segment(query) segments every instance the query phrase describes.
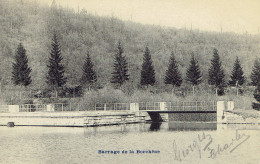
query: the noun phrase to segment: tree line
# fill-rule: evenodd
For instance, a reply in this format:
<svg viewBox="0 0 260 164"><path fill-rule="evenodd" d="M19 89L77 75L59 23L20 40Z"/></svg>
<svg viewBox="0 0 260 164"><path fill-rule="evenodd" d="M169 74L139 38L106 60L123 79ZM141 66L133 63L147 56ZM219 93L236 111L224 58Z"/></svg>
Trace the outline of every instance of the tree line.
<svg viewBox="0 0 260 164"><path fill-rule="evenodd" d="M237 94L242 91L241 86L245 83L246 79L238 57L236 58L230 78L228 82L225 81L225 75L217 48L213 50L213 57L208 72L208 84L214 86L216 95L223 95L225 92L225 88L229 85L237 88ZM202 82L202 74L200 70L199 62L195 58L194 54L191 55L190 63L187 70L186 75L184 79L178 69L178 63L175 59L174 53L172 51L168 66L165 74L164 83L167 84L172 85L172 93L174 89L182 85L183 80L185 80L191 84L193 89L193 95L196 86ZM65 74L65 68L62 62L61 48L56 34L53 35L53 36L49 58L49 62L47 66L48 70L46 77L46 82L51 89L57 91L63 89L67 81ZM13 62L12 80L15 85L27 87L31 82L31 69L28 64L28 59L26 55L26 51L21 42L17 49L14 64ZM110 82L115 85L115 87L119 88L127 81L129 81L128 64L126 58L123 54L124 50L120 41L119 40L114 58L112 76ZM146 45L143 57L143 59L140 82L141 86L144 86L148 88L149 85L153 86L156 81L155 76L155 72L149 48ZM94 87L97 80L96 72L89 52L88 51L82 70L82 75L80 79L80 88L86 88L89 90ZM253 86L260 86L260 61L257 59L254 64L252 72L250 77L252 81L251 83ZM260 87L256 87L257 91Z"/></svg>

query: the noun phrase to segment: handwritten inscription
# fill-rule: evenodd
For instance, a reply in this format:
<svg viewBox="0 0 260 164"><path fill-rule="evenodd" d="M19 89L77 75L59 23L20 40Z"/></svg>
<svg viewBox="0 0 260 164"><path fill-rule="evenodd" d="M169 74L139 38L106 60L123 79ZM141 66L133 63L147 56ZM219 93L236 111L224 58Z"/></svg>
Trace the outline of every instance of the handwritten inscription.
<svg viewBox="0 0 260 164"><path fill-rule="evenodd" d="M193 142L184 149L181 150L178 148L175 139L173 142L173 148L175 159L176 160L181 161L192 153L197 153L199 158L201 158L202 154L202 152L204 152L208 153L208 158L212 158L213 159L217 157L219 155L224 152L228 152L231 153L235 150L243 143L250 138L250 135L242 134L240 134L237 130L234 138L231 138L231 141L222 145L221 144L217 144L217 147L213 147L214 140L210 134L205 134L207 133L203 132L202 135L198 134L197 138L193 140Z"/></svg>

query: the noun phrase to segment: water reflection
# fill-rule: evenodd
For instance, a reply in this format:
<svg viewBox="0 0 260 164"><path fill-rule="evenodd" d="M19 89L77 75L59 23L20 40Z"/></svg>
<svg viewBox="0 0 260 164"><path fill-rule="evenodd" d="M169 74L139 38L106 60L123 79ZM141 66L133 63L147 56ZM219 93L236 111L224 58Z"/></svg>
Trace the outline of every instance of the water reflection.
<svg viewBox="0 0 260 164"><path fill-rule="evenodd" d="M160 130L160 127L162 123L160 122L152 122L150 126L150 131L156 131Z"/></svg>
<svg viewBox="0 0 260 164"><path fill-rule="evenodd" d="M114 135L115 134L119 135L133 133L141 133L154 132L158 133L162 132L179 131L223 131L239 129L255 129L259 130L260 126L259 125L243 124L222 124L212 123L184 122L166 122L154 123L150 123L130 124L126 124L110 126L88 127L82 128L83 131L84 129L84 135L87 136Z"/></svg>
<svg viewBox="0 0 260 164"><path fill-rule="evenodd" d="M209 123L187 122L183 123L185 122L169 122L169 130L172 131L186 131L186 130L190 131L194 131L209 130L217 130L217 123Z"/></svg>
<svg viewBox="0 0 260 164"><path fill-rule="evenodd" d="M194 131L213 130L217 130L218 125L216 124L218 123L197 123L191 122L187 123L181 122L160 122L154 123L150 122L152 123L131 124L127 124L110 126L90 127L88 127L84 128L84 134L89 136L93 136L103 134L121 134L134 132L135 133L140 133L138 132L145 133L151 131L155 132L172 131ZM228 126L223 126L224 129L228 128L226 127ZM218 128L221 129L221 127Z"/></svg>

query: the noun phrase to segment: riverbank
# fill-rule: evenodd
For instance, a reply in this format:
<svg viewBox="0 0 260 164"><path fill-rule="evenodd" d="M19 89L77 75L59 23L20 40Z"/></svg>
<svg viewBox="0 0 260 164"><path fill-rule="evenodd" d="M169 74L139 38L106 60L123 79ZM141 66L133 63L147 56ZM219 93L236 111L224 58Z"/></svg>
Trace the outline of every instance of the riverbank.
<svg viewBox="0 0 260 164"><path fill-rule="evenodd" d="M247 118L260 118L260 111L252 110L235 109L235 110L226 111L228 112L239 115L240 116L241 116L246 119Z"/></svg>
<svg viewBox="0 0 260 164"><path fill-rule="evenodd" d="M225 115L227 118L227 123L230 124L260 124L260 112L255 110L248 110L236 109L234 110L227 110L225 111Z"/></svg>

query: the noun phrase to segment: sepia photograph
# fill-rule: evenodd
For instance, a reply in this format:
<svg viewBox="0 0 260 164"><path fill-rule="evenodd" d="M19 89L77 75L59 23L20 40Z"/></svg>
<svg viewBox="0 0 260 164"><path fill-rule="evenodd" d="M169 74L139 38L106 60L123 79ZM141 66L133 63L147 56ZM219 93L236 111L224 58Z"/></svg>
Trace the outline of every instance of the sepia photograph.
<svg viewBox="0 0 260 164"><path fill-rule="evenodd" d="M147 164L233 164L259 164L260 158L260 0L56 0L0 0L0 164Z"/></svg>

